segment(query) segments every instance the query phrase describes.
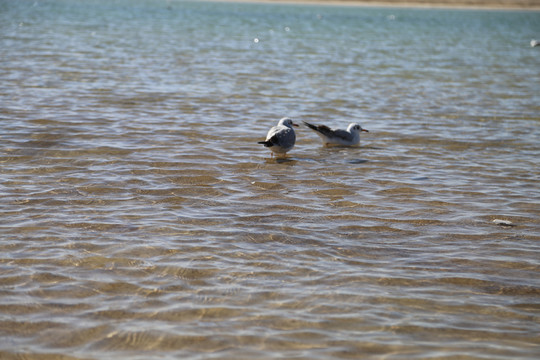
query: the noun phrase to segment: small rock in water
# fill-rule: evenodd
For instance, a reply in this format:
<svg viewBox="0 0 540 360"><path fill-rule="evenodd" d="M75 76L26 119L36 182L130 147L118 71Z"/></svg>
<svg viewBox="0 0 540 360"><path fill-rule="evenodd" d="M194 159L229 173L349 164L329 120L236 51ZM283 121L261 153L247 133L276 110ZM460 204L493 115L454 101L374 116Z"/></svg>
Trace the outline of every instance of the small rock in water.
<svg viewBox="0 0 540 360"><path fill-rule="evenodd" d="M497 225L501 226L510 227L517 226L511 222L512 221L499 219L494 219L492 222Z"/></svg>
<svg viewBox="0 0 540 360"><path fill-rule="evenodd" d="M368 160L364 159L355 159L347 161L348 163L353 164L362 164L368 162Z"/></svg>

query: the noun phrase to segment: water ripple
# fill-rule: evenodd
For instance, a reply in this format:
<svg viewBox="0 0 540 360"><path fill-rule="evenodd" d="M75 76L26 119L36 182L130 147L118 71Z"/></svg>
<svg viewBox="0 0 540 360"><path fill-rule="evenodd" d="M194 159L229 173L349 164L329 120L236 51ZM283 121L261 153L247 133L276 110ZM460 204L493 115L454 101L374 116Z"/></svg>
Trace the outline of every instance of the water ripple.
<svg viewBox="0 0 540 360"><path fill-rule="evenodd" d="M196 3L106 2L98 0L83 4L16 2L0 12L4 56L2 65L0 141L0 233L0 334L0 358L55 359L110 358L142 359L281 358L425 358L537 358L539 272L538 102L535 50L526 45L535 13ZM307 128L297 129L297 144L287 160L276 160L257 143L281 116L341 127L353 119L369 130L357 148L322 147L319 138Z"/></svg>

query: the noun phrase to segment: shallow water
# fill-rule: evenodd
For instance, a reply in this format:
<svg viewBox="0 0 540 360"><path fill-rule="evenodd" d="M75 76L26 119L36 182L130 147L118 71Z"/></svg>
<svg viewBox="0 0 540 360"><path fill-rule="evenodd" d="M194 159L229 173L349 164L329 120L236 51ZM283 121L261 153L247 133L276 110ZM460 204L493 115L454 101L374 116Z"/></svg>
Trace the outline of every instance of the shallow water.
<svg viewBox="0 0 540 360"><path fill-rule="evenodd" d="M0 3L0 118L0 216L0 358L35 359L155 359L390 358L537 359L540 355L540 115L539 48L530 48L529 40L538 36L539 12L380 9L372 8L196 3L132 0L78 2L55 0ZM282 116L341 127L355 120L368 130L358 148L323 148L318 137L307 128L297 128L297 143L287 159L275 160L258 142ZM494 220L510 221L512 226L497 225Z"/></svg>

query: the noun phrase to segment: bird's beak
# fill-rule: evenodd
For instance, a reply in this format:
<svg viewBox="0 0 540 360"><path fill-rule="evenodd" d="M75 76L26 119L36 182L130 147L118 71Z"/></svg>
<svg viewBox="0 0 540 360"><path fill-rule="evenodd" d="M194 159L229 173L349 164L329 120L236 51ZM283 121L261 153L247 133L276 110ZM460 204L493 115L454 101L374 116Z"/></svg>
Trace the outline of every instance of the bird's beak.
<svg viewBox="0 0 540 360"><path fill-rule="evenodd" d="M370 132L366 129L362 129L363 132Z"/></svg>
<svg viewBox="0 0 540 360"><path fill-rule="evenodd" d="M298 127L299 127L299 125L295 123L292 123L293 126Z"/></svg>

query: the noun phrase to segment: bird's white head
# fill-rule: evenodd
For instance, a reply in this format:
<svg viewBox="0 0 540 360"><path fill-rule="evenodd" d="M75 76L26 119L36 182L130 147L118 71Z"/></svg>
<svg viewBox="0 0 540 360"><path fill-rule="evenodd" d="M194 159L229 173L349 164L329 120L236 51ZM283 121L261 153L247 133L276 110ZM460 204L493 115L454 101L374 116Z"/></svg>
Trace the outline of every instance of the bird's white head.
<svg viewBox="0 0 540 360"><path fill-rule="evenodd" d="M288 118L289 117L284 117L279 121L278 125L282 125L291 128L293 126L298 127L298 124L295 124L292 119Z"/></svg>
<svg viewBox="0 0 540 360"><path fill-rule="evenodd" d="M347 130L352 133L354 132L358 133L363 132L370 132L367 130L362 128L359 124L355 123L351 123L348 127Z"/></svg>

